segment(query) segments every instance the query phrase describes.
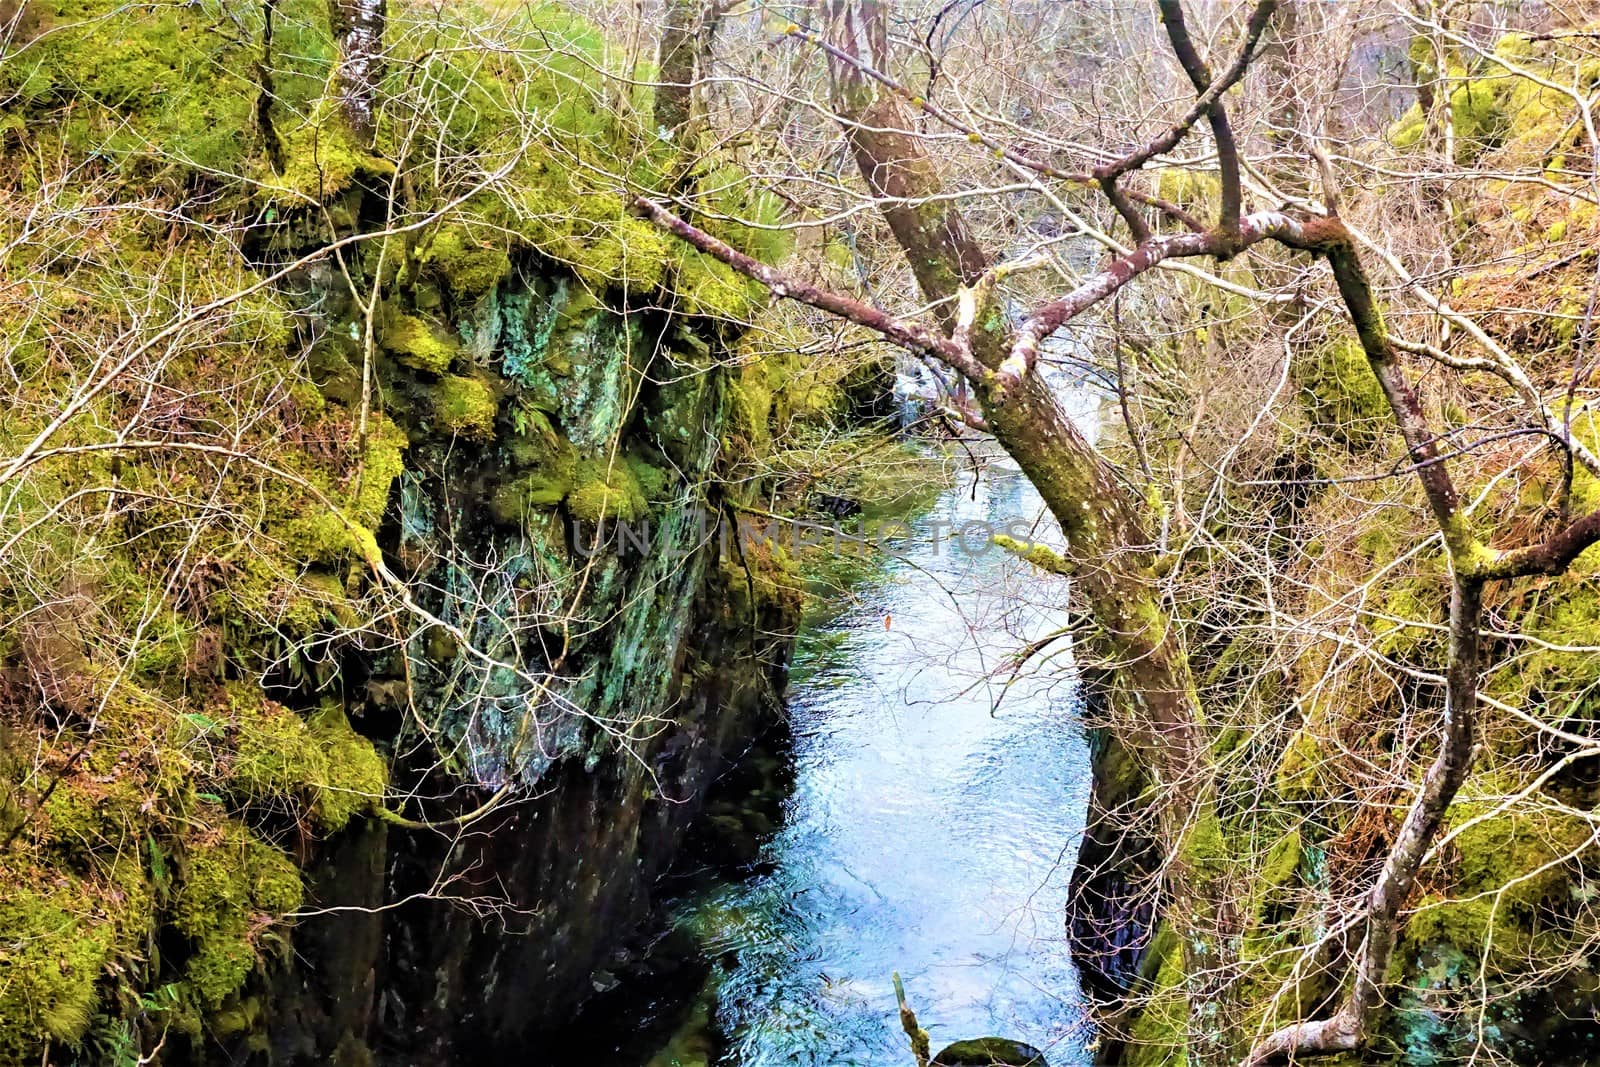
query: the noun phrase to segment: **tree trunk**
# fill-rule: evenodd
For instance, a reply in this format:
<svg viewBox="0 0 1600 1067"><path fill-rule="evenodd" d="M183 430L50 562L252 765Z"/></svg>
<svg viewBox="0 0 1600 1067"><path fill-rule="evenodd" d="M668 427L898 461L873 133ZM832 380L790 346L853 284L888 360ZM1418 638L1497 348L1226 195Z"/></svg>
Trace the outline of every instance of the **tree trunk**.
<svg viewBox="0 0 1600 1067"><path fill-rule="evenodd" d="M353 135L365 147L372 147L376 129L376 106L378 86L382 76L382 52L386 21L386 0L332 0L331 21L339 42L340 56L336 79L339 106Z"/></svg>
<svg viewBox="0 0 1600 1067"><path fill-rule="evenodd" d="M658 53L658 81L653 104L653 126L657 135L683 147L692 134L694 91L697 80L705 76L717 28L723 13L723 0L666 0Z"/></svg>

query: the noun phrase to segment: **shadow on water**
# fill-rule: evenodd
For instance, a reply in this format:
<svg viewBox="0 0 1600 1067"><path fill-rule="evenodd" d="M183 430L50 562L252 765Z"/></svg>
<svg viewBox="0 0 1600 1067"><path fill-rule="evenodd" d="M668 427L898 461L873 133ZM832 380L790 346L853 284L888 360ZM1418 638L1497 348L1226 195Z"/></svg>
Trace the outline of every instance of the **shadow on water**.
<svg viewBox="0 0 1600 1067"><path fill-rule="evenodd" d="M728 864L711 864L685 877L652 975L629 993L625 1014L611 996L609 1055L590 1063L658 1067L721 1063L733 1067L903 1067L911 1061L898 1023L891 974L898 970L935 1048L962 1039L997 1033L1044 1049L1054 1067L1089 1063L1084 1007L1064 931L1064 902L1086 803L1089 769L1066 642L1011 674L1013 652L1063 625L1066 587L975 536L959 539L962 524L1032 521L1043 513L1038 496L1019 474L995 468L962 477L913 527L913 535L878 577L855 589L850 602L804 635L788 698L788 736L758 747L707 821L709 837L735 844L743 876L712 874Z"/></svg>

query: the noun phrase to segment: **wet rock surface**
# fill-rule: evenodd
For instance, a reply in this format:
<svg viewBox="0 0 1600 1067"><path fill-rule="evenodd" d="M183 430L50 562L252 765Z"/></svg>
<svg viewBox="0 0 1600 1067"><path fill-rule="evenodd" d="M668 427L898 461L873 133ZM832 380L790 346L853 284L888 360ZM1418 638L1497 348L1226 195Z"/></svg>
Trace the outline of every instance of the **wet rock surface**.
<svg viewBox="0 0 1600 1067"><path fill-rule="evenodd" d="M986 1037L953 1043L935 1055L932 1067L1047 1067L1043 1053L1029 1045L1001 1037Z"/></svg>

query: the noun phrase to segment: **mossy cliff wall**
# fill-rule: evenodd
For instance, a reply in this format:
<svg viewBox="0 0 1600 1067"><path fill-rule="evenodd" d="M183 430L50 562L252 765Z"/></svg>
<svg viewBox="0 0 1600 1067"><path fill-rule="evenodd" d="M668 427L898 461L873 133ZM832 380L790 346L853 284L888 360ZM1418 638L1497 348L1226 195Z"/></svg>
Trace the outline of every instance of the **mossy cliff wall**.
<svg viewBox="0 0 1600 1067"><path fill-rule="evenodd" d="M470 326L457 327L499 360L498 373L484 373L488 427L468 446L417 417L383 543L406 560L429 608L500 662L478 663L438 626L417 631L403 656L369 659L359 702L362 721L388 723L395 751L430 753L397 765L394 791L442 799L400 807L402 813L448 823L431 830L378 821L333 843L330 860L309 870L311 891L323 907L399 906L369 915L348 912L304 921L294 933L304 965L281 971L265 1015L278 1062L320 1062L330 1047L465 1063L496 1051L538 1049L530 1034L562 1023L623 964L631 937L649 917L650 886L671 861L704 792L738 742L769 726L799 602L784 576L747 554L752 574L705 529L725 504L717 476L744 446L727 437L733 408L749 403L726 374L710 371L711 350L690 333L664 343L650 339L669 324L608 311L558 271L506 279L472 306ZM610 536L596 548L592 539L603 514L651 530L648 554ZM503 663L543 669L559 659L563 684L544 698ZM675 365L676 384L660 389L632 369L642 351ZM507 782L528 787L485 816L455 826ZM440 383L414 380L416 410L426 413ZM449 740L429 745L407 704L426 709L427 729ZM543 335L543 355L522 346ZM614 400L637 394L631 411Z"/></svg>
<svg viewBox="0 0 1600 1067"><path fill-rule="evenodd" d="M617 172L652 181L673 162L599 71L614 64L604 41L558 6L389 3L388 45L371 141L351 131L337 101L340 40L322 0L125 4L110 0L4 0L0 87L0 339L6 354L0 454L17 460L0 487L0 601L12 621L0 648L0 1062L370 1062L375 1054L434 1063L519 1046L530 1032L569 1016L648 917L650 888L732 743L770 711L799 598L773 553L724 554L700 523L759 493L784 374L733 351L759 292L666 240L623 208ZM649 553L590 544L594 527L614 518L652 525ZM782 253L772 234L729 227L723 235L762 256ZM705 202L730 207L739 187L723 167Z"/></svg>

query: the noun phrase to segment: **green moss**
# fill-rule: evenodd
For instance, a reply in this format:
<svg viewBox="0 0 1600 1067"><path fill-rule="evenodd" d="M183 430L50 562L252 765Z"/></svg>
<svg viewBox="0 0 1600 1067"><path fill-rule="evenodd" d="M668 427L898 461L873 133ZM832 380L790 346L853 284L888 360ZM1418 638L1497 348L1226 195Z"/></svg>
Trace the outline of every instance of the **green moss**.
<svg viewBox="0 0 1600 1067"><path fill-rule="evenodd" d="M755 454L763 453L771 445L771 429L770 422L773 406L773 394L759 365L748 365L734 378L725 379L726 401L724 424L727 428L727 433L742 451Z"/></svg>
<svg viewBox="0 0 1600 1067"><path fill-rule="evenodd" d="M565 498L578 476L578 459L574 446L556 431L545 414L525 404L520 403L513 407L509 418L514 430L505 448L511 463L523 473L497 488L489 505L496 519L512 524L520 524L532 510L556 506Z"/></svg>
<svg viewBox="0 0 1600 1067"><path fill-rule="evenodd" d="M1585 722L1600 714L1600 658L1562 650L1589 646L1600 627L1600 583L1596 582L1594 561L1588 555L1580 557L1567 574L1549 581L1532 595L1524 610L1520 628L1537 643L1527 653L1491 674L1485 689L1494 696L1520 706L1548 709L1548 713L1570 722ZM1574 504L1583 512L1596 505L1583 499L1595 491L1594 481L1580 472L1574 483Z"/></svg>
<svg viewBox="0 0 1600 1067"><path fill-rule="evenodd" d="M566 505L573 518L589 523L598 523L603 520L631 522L641 518L648 512L648 501L630 465L623 458L612 460L585 460L578 464L574 486L566 499Z"/></svg>
<svg viewBox="0 0 1600 1067"><path fill-rule="evenodd" d="M83 1037L98 1003L98 982L113 953L117 928L101 909L103 897L86 884L69 878L51 884L7 870L7 883L0 902L0 1012L0 1054L10 1062L21 1062L21 1054L36 1036L73 1046Z"/></svg>
<svg viewBox="0 0 1600 1067"><path fill-rule="evenodd" d="M393 420L380 413L374 413L369 424L366 451L363 461L360 484L349 512L353 520L372 529L377 528L385 513L392 488L404 469L404 451L409 445L407 435Z"/></svg>
<svg viewBox="0 0 1600 1067"><path fill-rule="evenodd" d="M251 43L226 32L196 5L164 5L144 12L113 0L32 0L22 25L24 40L31 33L39 38L25 51L12 42L0 71L0 86L18 94L9 106L56 116L38 127L82 150L94 150L129 171L151 169L158 158L180 160L201 170L232 174L244 173L254 128L254 98L249 81ZM87 106L61 107L75 101Z"/></svg>
<svg viewBox="0 0 1600 1067"><path fill-rule="evenodd" d="M1301 389L1302 400L1315 426L1329 437L1355 452L1371 449L1388 436L1392 423L1387 401L1358 342L1353 337L1341 336L1328 342L1307 359L1298 362L1293 371Z"/></svg>
<svg viewBox="0 0 1600 1067"><path fill-rule="evenodd" d="M673 474L634 454L616 458L578 461L574 448L545 424L545 431L536 430L515 440L509 448L518 465L534 468L527 473L501 486L492 498L491 509L498 519L513 524L521 522L531 511L552 507L565 500L573 517L593 524L601 519L631 521L644 517L653 501L665 499Z"/></svg>
<svg viewBox="0 0 1600 1067"><path fill-rule="evenodd" d="M731 619L742 621L776 618L797 618L805 606L805 593L798 566L784 546L769 540L759 540L742 529L737 535L738 543L720 563L725 591L726 611Z"/></svg>
<svg viewBox="0 0 1600 1067"><path fill-rule="evenodd" d="M155 920L155 891L140 862L145 843L140 826L155 819L123 780L108 780L115 764L94 751L78 765L82 775L59 782L44 813L33 821L30 831L0 854L0 1033L0 1062L40 1062L43 1045L76 1046L101 1014L108 989L142 964L145 946ZM78 836L71 845L57 837L59 832Z"/></svg>
<svg viewBox="0 0 1600 1067"><path fill-rule="evenodd" d="M992 543L1002 549L1015 555L1047 573L1067 575L1071 573L1071 567L1063 557L1048 545L1032 542L1023 542L1004 534L996 534L991 539Z"/></svg>
<svg viewBox="0 0 1600 1067"><path fill-rule="evenodd" d="M183 973L186 986L200 1004L209 1007L219 1005L239 989L259 958L258 920L276 921L301 906L303 893L299 872L285 854L256 839L243 825L229 821L217 829L192 834L179 860L184 873L171 907L173 926L190 939L195 949Z"/></svg>
<svg viewBox="0 0 1600 1067"><path fill-rule="evenodd" d="M231 744L231 753L220 762L221 788L237 800L260 805L289 803L309 809L323 832L334 833L382 798L387 782L387 764L368 740L355 733L339 706L327 702L308 720L265 698L254 687L236 684L228 686L229 709L222 725Z"/></svg>
<svg viewBox="0 0 1600 1067"><path fill-rule="evenodd" d="M1414 103L1389 130L1388 139L1393 146L1403 150L1413 148L1421 142L1427 130L1427 120L1420 103Z"/></svg>
<svg viewBox="0 0 1600 1067"><path fill-rule="evenodd" d="M498 410L498 401L494 392L484 380L475 376L450 376L443 379L432 388L430 395L433 416L438 427L443 432L465 438L488 440L494 436L494 423Z"/></svg>
<svg viewBox="0 0 1600 1067"><path fill-rule="evenodd" d="M218 708L218 725L228 733L232 751L221 769L226 790L245 802L293 796L328 774L324 758L309 737L305 722L291 710L265 699L255 686L234 683L227 688L228 708Z"/></svg>
<svg viewBox="0 0 1600 1067"><path fill-rule="evenodd" d="M360 177L392 175L394 166L364 150L353 137L335 101L324 99L315 104L307 120L287 131L282 137L284 166L282 172L264 180L269 199L290 206L307 203L327 204L352 186Z"/></svg>
<svg viewBox="0 0 1600 1067"><path fill-rule="evenodd" d="M1501 140L1509 124L1506 106L1510 80L1503 78L1488 78L1479 80L1465 80L1450 93L1451 112L1458 146L1457 153L1458 160L1469 160L1496 146Z"/></svg>
<svg viewBox="0 0 1600 1067"><path fill-rule="evenodd" d="M1196 868L1219 868L1230 865L1234 860L1234 855L1226 840L1222 824L1214 809L1208 807L1195 814L1188 830L1179 845L1179 856L1189 865Z"/></svg>
<svg viewBox="0 0 1600 1067"><path fill-rule="evenodd" d="M1317 795L1318 770L1324 758L1316 735L1308 729L1302 728L1294 733L1285 749L1277 775L1277 789L1287 799L1292 800Z"/></svg>
<svg viewBox="0 0 1600 1067"><path fill-rule="evenodd" d="M325 759L326 775L316 782L316 796L313 811L322 830L331 833L343 829L353 817L369 811L383 799L388 781L388 765L369 740L354 732L340 704L330 701L324 703L310 723L310 737Z"/></svg>
<svg viewBox="0 0 1600 1067"><path fill-rule="evenodd" d="M216 596L215 607L242 625L259 625L275 635L303 638L316 634L329 623L338 621L341 606L347 604L346 590L338 577L326 573L289 571L275 561L252 555L245 559L235 580ZM352 551L359 547L353 538L345 542L345 547Z"/></svg>
<svg viewBox="0 0 1600 1067"><path fill-rule="evenodd" d="M763 363L768 369L768 384L773 390L775 423L782 432L797 423L829 426L842 421L849 413L849 375L856 373L869 377L876 368L870 363L862 367L851 362L832 366L816 360L802 360L786 352L786 358L763 357ZM795 335L792 342L795 351L801 351L808 341Z"/></svg>
<svg viewBox="0 0 1600 1067"><path fill-rule="evenodd" d="M309 564L333 563L360 549L357 533L340 517L326 510L291 518L284 522L274 524L272 532L279 540L289 558Z"/></svg>
<svg viewBox="0 0 1600 1067"><path fill-rule="evenodd" d="M1264 885L1270 887L1282 886L1293 877L1301 861L1301 838L1298 830L1291 829L1288 833L1277 839L1269 850L1257 880Z"/></svg>
<svg viewBox="0 0 1600 1067"><path fill-rule="evenodd" d="M1492 968L1503 971L1527 970L1564 951L1572 930L1558 919L1556 906L1567 902L1572 863L1590 846L1591 829L1582 816L1555 810L1530 810L1528 801L1515 802L1502 811L1495 800L1468 800L1453 804L1448 819L1458 858L1451 868L1452 884L1448 894L1433 893L1422 901L1405 929L1404 939L1414 952L1439 944L1453 946L1469 958L1485 957ZM1511 784L1490 781L1492 791L1515 792Z"/></svg>
<svg viewBox="0 0 1600 1067"><path fill-rule="evenodd" d="M1452 65L1449 71L1448 94L1457 162L1470 162L1500 144L1508 124L1507 99L1511 86L1510 79L1493 77L1473 79L1466 76L1466 71L1458 65ZM1411 149L1421 144L1427 132L1428 120L1419 103L1414 103L1390 129L1389 140L1397 149ZM1431 47L1428 67L1431 71Z"/></svg>
<svg viewBox="0 0 1600 1067"><path fill-rule="evenodd" d="M1410 954L1419 954L1431 945L1452 945L1471 958L1486 956L1495 969L1530 965L1528 954L1532 946L1526 924L1527 917L1496 906L1494 899L1450 900L1434 895L1418 901L1418 909L1407 927L1405 943Z"/></svg>
<svg viewBox="0 0 1600 1067"><path fill-rule="evenodd" d="M435 375L443 375L460 353L460 342L422 319L415 316L387 309L379 325L378 341L381 347L396 356L401 364Z"/></svg>
<svg viewBox="0 0 1600 1067"><path fill-rule="evenodd" d="M663 502L669 495L670 488L676 484L676 476L667 468L654 464L644 457L635 453L629 453L623 461L645 500L650 503Z"/></svg>
<svg viewBox="0 0 1600 1067"><path fill-rule="evenodd" d="M1273 840L1250 886L1247 912L1253 924L1258 925L1262 923L1274 900L1283 888L1293 881L1300 867L1302 855L1302 839L1298 829L1291 830Z"/></svg>
<svg viewBox="0 0 1600 1067"><path fill-rule="evenodd" d="M678 247L670 251L678 266L673 288L679 307L687 314L699 317L743 322L748 321L771 300L770 293L763 286L739 273L720 261L696 251Z"/></svg>
<svg viewBox="0 0 1600 1067"><path fill-rule="evenodd" d="M1154 937L1143 964L1153 976L1147 1002L1131 1026L1123 1061L1127 1067L1185 1067L1188 1062L1187 1048L1188 1016L1182 950L1169 928L1163 927L1163 931Z"/></svg>
<svg viewBox="0 0 1600 1067"><path fill-rule="evenodd" d="M697 183L698 198L712 218L707 224L707 229L716 236L761 261L775 264L781 262L793 250L794 240L792 231L780 227L783 217L782 201L758 184L756 179L743 167L725 164L705 171Z"/></svg>
<svg viewBox="0 0 1600 1067"><path fill-rule="evenodd" d="M498 520L513 525L520 524L532 511L556 506L565 499L571 487L571 482L539 473L530 473L499 487L490 501L490 510Z"/></svg>
<svg viewBox="0 0 1600 1067"><path fill-rule="evenodd" d="M1446 72L1457 163L1472 163L1492 151L1516 166L1553 162L1574 145L1582 127L1569 96L1526 78L1512 75L1496 64L1489 63L1476 75L1454 62ZM1506 34L1498 43L1495 52L1517 64L1567 84L1593 83L1600 70L1600 62L1582 57L1575 62L1558 58L1553 63L1529 52L1524 34ZM1414 104L1390 131L1390 142L1400 149L1412 148L1421 142L1427 126L1419 104Z"/></svg>
<svg viewBox="0 0 1600 1067"><path fill-rule="evenodd" d="M541 253L569 267L588 286L602 290L613 287L648 292L664 282L665 268L679 251L672 238L647 221L634 216L615 195L585 187L583 176L565 163L553 160L537 166L521 186L524 200L518 205L518 233Z"/></svg>
<svg viewBox="0 0 1600 1067"><path fill-rule="evenodd" d="M139 810L150 798L144 782L131 778L117 778L107 781L93 780L110 776L89 773L62 779L43 804L43 822L40 828L50 851L75 859L85 859L100 854L113 855L137 838L138 829L144 821Z"/></svg>
<svg viewBox="0 0 1600 1067"><path fill-rule="evenodd" d="M1182 168L1164 168L1157 173L1155 195L1191 212L1202 212L1219 201L1221 186L1220 180L1216 174Z"/></svg>
<svg viewBox="0 0 1600 1067"><path fill-rule="evenodd" d="M511 273L512 263L503 247L485 244L474 239L462 227L448 227L435 234L420 258L422 263L440 278L458 300L474 298L494 288Z"/></svg>

